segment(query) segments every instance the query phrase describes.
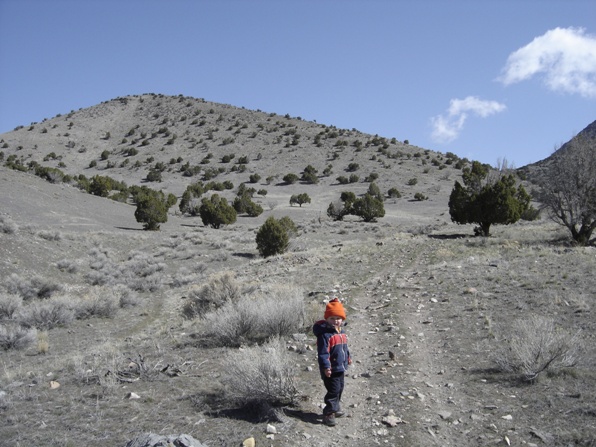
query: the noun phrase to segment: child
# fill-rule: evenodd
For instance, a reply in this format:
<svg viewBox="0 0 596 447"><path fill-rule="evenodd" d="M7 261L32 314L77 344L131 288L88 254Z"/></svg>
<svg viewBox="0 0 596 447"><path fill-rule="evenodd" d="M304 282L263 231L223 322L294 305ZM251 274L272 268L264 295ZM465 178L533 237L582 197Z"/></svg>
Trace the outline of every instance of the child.
<svg viewBox="0 0 596 447"><path fill-rule="evenodd" d="M327 304L323 320L317 321L313 327L313 332L317 337L317 346L319 369L327 392L324 399L326 405L323 411L323 424L330 426L336 425L336 418L344 415L340 408L340 402L344 386L344 373L352 362L349 351L347 335L342 330L343 323L346 318L344 307L338 299L334 298Z"/></svg>

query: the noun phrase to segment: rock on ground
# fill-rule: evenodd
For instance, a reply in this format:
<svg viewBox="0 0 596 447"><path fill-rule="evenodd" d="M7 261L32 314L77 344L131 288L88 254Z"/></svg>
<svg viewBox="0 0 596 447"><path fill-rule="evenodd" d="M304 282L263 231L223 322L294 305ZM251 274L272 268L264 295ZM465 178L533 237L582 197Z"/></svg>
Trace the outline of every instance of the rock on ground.
<svg viewBox="0 0 596 447"><path fill-rule="evenodd" d="M147 433L139 436L128 442L125 447L172 447L170 446L179 447L206 447L206 446L191 436L184 434L177 436L175 435L163 436L151 433Z"/></svg>

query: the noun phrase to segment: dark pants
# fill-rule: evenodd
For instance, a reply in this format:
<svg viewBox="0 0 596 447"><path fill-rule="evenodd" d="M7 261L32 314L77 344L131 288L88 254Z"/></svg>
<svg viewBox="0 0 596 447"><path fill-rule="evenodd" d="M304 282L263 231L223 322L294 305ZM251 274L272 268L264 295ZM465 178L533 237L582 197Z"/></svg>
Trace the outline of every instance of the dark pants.
<svg viewBox="0 0 596 447"><path fill-rule="evenodd" d="M326 415L340 411L340 402L344 386L344 372L337 372L332 374L330 378L323 377L323 381L327 392L324 398L324 401L326 405L322 413Z"/></svg>

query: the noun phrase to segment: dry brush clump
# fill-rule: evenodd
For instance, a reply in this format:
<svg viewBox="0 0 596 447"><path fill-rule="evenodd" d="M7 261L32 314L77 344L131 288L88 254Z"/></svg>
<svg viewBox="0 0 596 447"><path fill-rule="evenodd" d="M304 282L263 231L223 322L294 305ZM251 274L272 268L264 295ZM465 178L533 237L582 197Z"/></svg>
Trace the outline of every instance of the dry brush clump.
<svg viewBox="0 0 596 447"><path fill-rule="evenodd" d="M35 328L25 327L15 321L6 322L0 323L0 348L4 350L14 349L17 350L22 350L27 348L34 344L37 339L37 331Z"/></svg>
<svg viewBox="0 0 596 447"><path fill-rule="evenodd" d="M504 372L518 374L526 381L534 381L544 372L558 373L578 365L583 355L583 343L579 332L572 333L556 326L553 319L537 315L531 315L526 318L515 320L508 332L508 336L500 340L505 342L495 353L494 360L498 368Z"/></svg>
<svg viewBox="0 0 596 447"><path fill-rule="evenodd" d="M280 338L275 338L261 346L246 348L230 353L225 362L223 375L221 381L225 388L225 398L229 403L241 406L249 406L259 409L263 409L272 406L288 405L294 402L298 394L295 379L295 361L291 359L284 343Z"/></svg>
<svg viewBox="0 0 596 447"><path fill-rule="evenodd" d="M68 326L75 318L76 314L72 304L65 297L57 297L41 301L35 301L30 303L22 308L19 315L18 320L21 324L27 327L36 328L40 330L48 330L60 326Z"/></svg>
<svg viewBox="0 0 596 447"><path fill-rule="evenodd" d="M239 346L245 343L261 343L273 337L287 336L304 330L305 308L302 289L291 285L274 285L252 293L245 293L236 301L229 301L221 307L204 315L202 322L204 338L212 345L221 346Z"/></svg>
<svg viewBox="0 0 596 447"><path fill-rule="evenodd" d="M29 280L21 278L18 274L12 273L5 281L4 286L8 293L21 295L23 299L28 300L34 298L40 298L44 299L49 298L54 294L62 290L62 286L46 279L36 276Z"/></svg>
<svg viewBox="0 0 596 447"><path fill-rule="evenodd" d="M99 246L90 251L91 260L89 265L92 270L84 276L88 283L92 285L103 285L114 286L120 284L125 285L132 290L143 292L147 291L152 292L159 290L166 281L163 272L166 268L166 264L156 261L152 256L139 252L132 252L126 261L122 262L118 262L112 259L110 253Z"/></svg>
<svg viewBox="0 0 596 447"><path fill-rule="evenodd" d="M197 287L192 287L189 291L187 298L182 310L182 313L185 318L191 319L205 315L207 312L215 310L221 307L228 302L233 301L237 301L241 295L241 291L240 286L231 272L215 273L210 276L207 282Z"/></svg>
<svg viewBox="0 0 596 447"><path fill-rule="evenodd" d="M22 307L23 303L23 299L20 295L4 293L0 293L0 321L11 320L15 319L19 311Z"/></svg>
<svg viewBox="0 0 596 447"><path fill-rule="evenodd" d="M13 234L17 232L18 230L18 225L8 216L0 215L0 233L9 234Z"/></svg>

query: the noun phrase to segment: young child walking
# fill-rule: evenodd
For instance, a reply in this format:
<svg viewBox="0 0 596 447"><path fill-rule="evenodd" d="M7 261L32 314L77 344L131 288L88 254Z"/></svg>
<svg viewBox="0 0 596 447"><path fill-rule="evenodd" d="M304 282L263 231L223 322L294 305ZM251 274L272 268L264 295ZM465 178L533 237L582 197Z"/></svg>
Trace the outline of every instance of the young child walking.
<svg viewBox="0 0 596 447"><path fill-rule="evenodd" d="M344 385L344 373L352 362L350 355L347 336L343 331L343 324L346 319L345 309L339 299L334 298L327 304L323 320L317 321L313 327L313 332L317 339L317 348L319 368L327 392L324 398L325 406L323 410L323 424L330 426L336 425L336 418L345 415L341 410L340 403Z"/></svg>

